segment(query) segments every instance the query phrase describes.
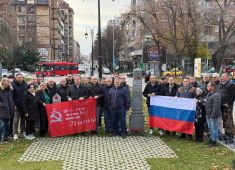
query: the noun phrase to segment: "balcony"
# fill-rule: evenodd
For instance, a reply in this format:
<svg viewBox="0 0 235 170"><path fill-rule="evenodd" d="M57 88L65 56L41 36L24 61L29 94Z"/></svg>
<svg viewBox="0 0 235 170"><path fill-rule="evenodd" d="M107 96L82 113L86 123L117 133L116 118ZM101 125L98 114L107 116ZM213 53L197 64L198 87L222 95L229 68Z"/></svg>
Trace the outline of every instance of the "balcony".
<svg viewBox="0 0 235 170"><path fill-rule="evenodd" d="M49 5L49 0L35 0L35 4L38 5Z"/></svg>

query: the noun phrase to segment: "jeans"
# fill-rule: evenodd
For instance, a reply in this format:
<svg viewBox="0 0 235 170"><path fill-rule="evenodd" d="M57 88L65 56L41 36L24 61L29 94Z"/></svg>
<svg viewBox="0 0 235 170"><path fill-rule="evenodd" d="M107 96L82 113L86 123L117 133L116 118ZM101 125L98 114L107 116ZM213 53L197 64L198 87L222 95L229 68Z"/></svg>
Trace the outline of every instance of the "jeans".
<svg viewBox="0 0 235 170"><path fill-rule="evenodd" d="M111 109L112 121L112 130L114 134L115 135L117 135L122 134L120 135L125 135L127 134L126 119L126 111L124 107L120 107L122 108L113 108ZM120 125L120 130L119 128Z"/></svg>
<svg viewBox="0 0 235 170"><path fill-rule="evenodd" d="M213 141L217 141L218 139L218 134L219 128L218 130L219 125L218 127L219 123L219 118L212 119L212 118L207 117L207 120L208 128L210 132L210 139Z"/></svg>
<svg viewBox="0 0 235 170"><path fill-rule="evenodd" d="M104 115L105 129L106 132L112 130L112 121L111 112L110 108L106 108L108 109L104 109Z"/></svg>
<svg viewBox="0 0 235 170"><path fill-rule="evenodd" d="M0 142L4 142L4 140L6 140L8 136L9 132L10 120L8 119L0 119Z"/></svg>
<svg viewBox="0 0 235 170"><path fill-rule="evenodd" d="M22 110L21 109L17 109L17 111L14 111L13 127L13 134L18 134L19 122L20 120L20 131L21 133L25 132L25 125L26 121L25 116Z"/></svg>

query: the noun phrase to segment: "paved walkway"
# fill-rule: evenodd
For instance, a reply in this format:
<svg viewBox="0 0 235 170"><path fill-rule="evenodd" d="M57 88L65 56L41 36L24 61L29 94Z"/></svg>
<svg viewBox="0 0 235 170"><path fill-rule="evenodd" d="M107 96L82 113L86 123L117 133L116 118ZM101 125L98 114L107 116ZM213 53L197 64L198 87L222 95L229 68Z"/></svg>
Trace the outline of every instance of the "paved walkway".
<svg viewBox="0 0 235 170"><path fill-rule="evenodd" d="M118 170L146 170L151 169L147 162L145 158L171 158L176 157L175 153L158 137L127 137L125 140L120 137L63 137L53 139L47 138L36 141L27 149L23 155L19 160L20 162L29 161L40 161L59 160L64 161L62 169L67 170L100 169L105 170L105 169L109 170L113 169Z"/></svg>

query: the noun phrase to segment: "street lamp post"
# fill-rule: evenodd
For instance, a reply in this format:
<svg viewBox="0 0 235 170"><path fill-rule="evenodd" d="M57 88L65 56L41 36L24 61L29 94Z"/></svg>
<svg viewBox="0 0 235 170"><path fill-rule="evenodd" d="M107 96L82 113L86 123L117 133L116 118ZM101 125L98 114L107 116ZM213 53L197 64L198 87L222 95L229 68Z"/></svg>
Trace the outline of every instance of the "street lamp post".
<svg viewBox="0 0 235 170"><path fill-rule="evenodd" d="M101 17L100 12L100 0L98 0L98 51L99 67L99 78L102 78L102 52L101 47L102 49L101 36L101 19L100 15ZM113 1L115 0L111 0Z"/></svg>
<svg viewBox="0 0 235 170"><path fill-rule="evenodd" d="M94 58L93 45L94 33L94 29L98 27L90 27L88 26L86 27L86 31L85 36L87 40L88 35L87 31L88 27L90 30L92 42L92 54L91 55L92 59L92 63L91 70L92 68L91 72L91 76L95 75L94 74Z"/></svg>
<svg viewBox="0 0 235 170"><path fill-rule="evenodd" d="M114 67L115 63L114 65L115 59L115 34L114 30L115 32L116 19L115 19L111 21L113 22L112 23L113 35L113 49L112 54L113 52L112 57L112 72L114 72Z"/></svg>

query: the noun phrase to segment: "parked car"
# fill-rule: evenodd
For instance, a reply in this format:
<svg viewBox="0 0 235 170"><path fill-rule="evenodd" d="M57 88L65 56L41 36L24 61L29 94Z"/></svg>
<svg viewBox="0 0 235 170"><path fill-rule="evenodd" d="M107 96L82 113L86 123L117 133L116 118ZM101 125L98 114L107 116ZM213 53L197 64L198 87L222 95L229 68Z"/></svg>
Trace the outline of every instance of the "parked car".
<svg viewBox="0 0 235 170"><path fill-rule="evenodd" d="M215 71L213 67L211 68L205 72L203 73L201 73L201 77L202 77L206 74L208 74L211 78L214 72L215 74Z"/></svg>
<svg viewBox="0 0 235 170"><path fill-rule="evenodd" d="M127 73L127 77L133 77L133 72L129 72L131 73ZM143 78L146 74L144 70L142 70L142 76Z"/></svg>
<svg viewBox="0 0 235 170"><path fill-rule="evenodd" d="M109 68L103 67L102 70L103 74L110 74L111 72Z"/></svg>
<svg viewBox="0 0 235 170"><path fill-rule="evenodd" d="M176 74L176 76L182 76L182 71L177 68L175 69L176 68L172 69L169 71L162 72L164 73L162 75L167 77L174 76L175 76L175 72Z"/></svg>
<svg viewBox="0 0 235 170"><path fill-rule="evenodd" d="M19 72L15 71L14 77L15 76L19 73L20 73L24 76L22 77L27 77L31 74L29 72L25 71L21 71ZM8 72L8 76L13 74L13 70L12 70Z"/></svg>
<svg viewBox="0 0 235 170"><path fill-rule="evenodd" d="M80 64L78 67L79 74L85 74L86 73L86 69L84 65Z"/></svg>

